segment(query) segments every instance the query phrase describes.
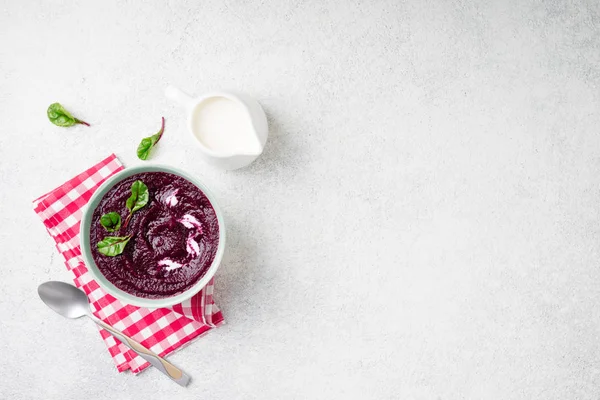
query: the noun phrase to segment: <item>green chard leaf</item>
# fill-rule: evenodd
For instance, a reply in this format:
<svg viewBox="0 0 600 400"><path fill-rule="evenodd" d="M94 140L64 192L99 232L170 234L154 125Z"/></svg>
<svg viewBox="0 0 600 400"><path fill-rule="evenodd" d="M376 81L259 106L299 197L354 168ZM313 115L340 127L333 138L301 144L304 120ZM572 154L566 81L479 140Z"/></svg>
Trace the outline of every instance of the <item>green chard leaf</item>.
<svg viewBox="0 0 600 400"><path fill-rule="evenodd" d="M130 212L123 224L123 228L127 228L129 222L134 212L144 207L148 203L149 199L149 192L147 187L141 180L137 180L132 184L131 191L131 195L126 202L126 206Z"/></svg>
<svg viewBox="0 0 600 400"><path fill-rule="evenodd" d="M58 126L64 127L68 127L72 126L76 124L82 124L87 126L91 126L86 122L78 119L74 117L59 103L54 103L49 106L47 111L47 115L50 121L54 124Z"/></svg>
<svg viewBox="0 0 600 400"><path fill-rule="evenodd" d="M120 215L116 212L111 212L101 216L100 220L100 224L104 227L106 231L110 232L114 232L119 230L121 226L121 219Z"/></svg>
<svg viewBox="0 0 600 400"><path fill-rule="evenodd" d="M149 156L151 151L154 147L159 141L164 133L165 121L164 117L162 117L162 124L161 128L158 133L149 137L144 138L140 143L137 149L137 155L139 159L143 160L147 160L148 156Z"/></svg>
<svg viewBox="0 0 600 400"><path fill-rule="evenodd" d="M127 244L132 236L130 235L123 237L106 237L101 241L97 243L97 247L99 252L104 255L112 257L122 254Z"/></svg>
<svg viewBox="0 0 600 400"><path fill-rule="evenodd" d="M149 192L147 186L140 180L136 180L132 185L131 189L132 195L126 200L126 205L129 210L131 214L136 211L144 207L148 203L149 197Z"/></svg>

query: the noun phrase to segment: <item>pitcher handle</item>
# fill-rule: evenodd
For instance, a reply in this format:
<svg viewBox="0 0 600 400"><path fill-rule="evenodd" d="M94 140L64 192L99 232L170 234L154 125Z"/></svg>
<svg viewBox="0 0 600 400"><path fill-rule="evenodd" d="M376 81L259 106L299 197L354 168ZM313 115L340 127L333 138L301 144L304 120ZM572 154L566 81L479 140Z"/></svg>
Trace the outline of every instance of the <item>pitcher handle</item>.
<svg viewBox="0 0 600 400"><path fill-rule="evenodd" d="M165 95L168 99L172 100L189 110L192 108L194 102L193 98L184 92L177 88L171 85L169 85L165 90Z"/></svg>

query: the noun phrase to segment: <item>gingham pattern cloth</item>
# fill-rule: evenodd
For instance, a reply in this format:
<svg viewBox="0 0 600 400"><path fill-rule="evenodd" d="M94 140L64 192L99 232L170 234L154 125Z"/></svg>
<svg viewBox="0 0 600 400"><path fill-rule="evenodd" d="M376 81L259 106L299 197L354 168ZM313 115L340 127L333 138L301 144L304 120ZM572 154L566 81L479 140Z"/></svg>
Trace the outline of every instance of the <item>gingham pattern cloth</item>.
<svg viewBox="0 0 600 400"><path fill-rule="evenodd" d="M85 291L92 306L92 310L97 317L134 339L161 356L165 356L195 339L223 322L223 316L213 300L213 280L200 292L189 300L171 307L152 310L124 304L102 290L88 271L81 256L79 233L82 208L88 202L92 195L107 178L124 168L116 156L112 155L48 193L33 201L34 211L38 214L50 235L56 243L56 248L64 259L67 269L72 272L75 285ZM99 328L100 333L120 373L129 369L135 374L151 365L143 359L123 345L105 330Z"/></svg>

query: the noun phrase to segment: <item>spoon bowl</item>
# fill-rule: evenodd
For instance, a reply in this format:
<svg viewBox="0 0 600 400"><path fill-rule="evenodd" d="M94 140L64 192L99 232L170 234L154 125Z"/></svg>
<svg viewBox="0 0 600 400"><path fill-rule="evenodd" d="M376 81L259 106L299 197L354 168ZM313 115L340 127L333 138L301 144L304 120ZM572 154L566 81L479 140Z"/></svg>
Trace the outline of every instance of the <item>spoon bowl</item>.
<svg viewBox="0 0 600 400"><path fill-rule="evenodd" d="M50 281L42 284L38 287L38 293L42 301L49 307L56 312L65 317L73 319L79 318L86 315L90 315L89 303L86 294L81 290L74 286L64 282L54 281Z"/></svg>

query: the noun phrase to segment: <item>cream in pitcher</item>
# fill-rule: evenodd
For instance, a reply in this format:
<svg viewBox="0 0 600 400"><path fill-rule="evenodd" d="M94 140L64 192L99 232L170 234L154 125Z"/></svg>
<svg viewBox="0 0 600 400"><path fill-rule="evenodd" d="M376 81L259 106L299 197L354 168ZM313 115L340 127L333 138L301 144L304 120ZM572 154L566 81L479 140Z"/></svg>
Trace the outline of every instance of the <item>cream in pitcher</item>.
<svg viewBox="0 0 600 400"><path fill-rule="evenodd" d="M205 160L218 167L229 170L244 167L256 159L262 152L268 136L268 126L266 116L259 103L252 98L244 94L221 92L210 93L194 99L176 88L169 86L166 90L167 97L183 105L188 113L188 128L199 148Z"/></svg>
<svg viewBox="0 0 600 400"><path fill-rule="evenodd" d="M252 124L245 108L242 104L225 97L210 97L201 102L195 109L192 116L192 129L195 136L207 147L215 151L226 153L226 152L243 153L259 153L261 150L260 142L254 133Z"/></svg>

